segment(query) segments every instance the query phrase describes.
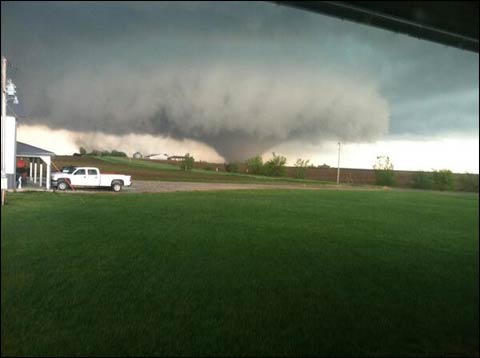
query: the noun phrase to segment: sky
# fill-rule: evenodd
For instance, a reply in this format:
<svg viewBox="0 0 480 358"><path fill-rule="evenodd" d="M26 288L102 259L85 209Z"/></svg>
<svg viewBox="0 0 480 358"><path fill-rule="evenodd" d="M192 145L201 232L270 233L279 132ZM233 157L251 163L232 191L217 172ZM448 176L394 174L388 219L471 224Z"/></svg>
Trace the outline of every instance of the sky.
<svg viewBox="0 0 480 358"><path fill-rule="evenodd" d="M16 82L20 104L11 108L18 116L18 139L61 154L73 154L81 145L87 149L122 150L129 153L182 155L189 151L197 160L220 162L243 160L259 153L268 158L272 152L286 156L292 165L298 158L309 159L314 165L337 165L338 142L341 142L340 166L355 168L372 168L378 155L389 155L396 169L407 170L449 169L458 172L479 172L479 59L477 54L383 30L266 2L224 3L176 2L1 2L1 50L15 68L9 69L9 76Z"/></svg>

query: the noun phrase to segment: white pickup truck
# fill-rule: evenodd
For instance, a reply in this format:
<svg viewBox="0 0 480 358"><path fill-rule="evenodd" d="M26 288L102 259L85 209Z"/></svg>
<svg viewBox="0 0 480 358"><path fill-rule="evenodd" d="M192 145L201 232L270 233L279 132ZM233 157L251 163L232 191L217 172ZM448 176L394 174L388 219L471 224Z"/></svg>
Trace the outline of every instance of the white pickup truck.
<svg viewBox="0 0 480 358"><path fill-rule="evenodd" d="M55 172L51 174L52 185L60 190L66 190L67 188L88 187L110 187L113 191L117 192L121 191L123 186L131 186L131 176L118 174L101 174L98 168L92 167L65 167L59 172Z"/></svg>

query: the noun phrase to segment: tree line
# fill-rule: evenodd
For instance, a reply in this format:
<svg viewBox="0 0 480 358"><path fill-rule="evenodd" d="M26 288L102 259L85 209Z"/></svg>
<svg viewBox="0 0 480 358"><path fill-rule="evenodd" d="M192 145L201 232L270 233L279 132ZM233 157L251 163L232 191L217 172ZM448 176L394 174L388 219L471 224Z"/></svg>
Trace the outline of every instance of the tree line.
<svg viewBox="0 0 480 358"><path fill-rule="evenodd" d="M97 150L95 149L90 152L86 152L88 151L83 147L79 147L79 153L75 153L74 155L87 156L106 156L123 157L127 157L127 155L125 152L114 150L110 151L106 150L100 151L102 150Z"/></svg>
<svg viewBox="0 0 480 358"><path fill-rule="evenodd" d="M458 190L456 191L479 192L479 175L477 174L466 173L456 177L453 172L447 169L441 170L433 170L432 172L418 171L414 173L410 182L409 186L416 189L449 191ZM375 172L376 184L383 186L396 186L394 167L393 164L388 156L379 156L374 166L373 167Z"/></svg>

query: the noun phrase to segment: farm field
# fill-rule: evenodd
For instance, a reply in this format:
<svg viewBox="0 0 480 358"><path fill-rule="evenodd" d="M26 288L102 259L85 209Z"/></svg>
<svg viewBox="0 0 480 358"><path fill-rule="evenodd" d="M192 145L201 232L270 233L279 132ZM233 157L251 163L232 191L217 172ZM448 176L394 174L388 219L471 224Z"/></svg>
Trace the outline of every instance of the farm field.
<svg viewBox="0 0 480 358"><path fill-rule="evenodd" d="M67 195L57 193L10 193L1 214L1 355L7 356L366 356L478 356L479 332L479 195L428 192L382 191L253 190L249 191L198 192L117 195L109 193Z"/></svg>
<svg viewBox="0 0 480 358"><path fill-rule="evenodd" d="M98 167L101 171L119 173L133 176L131 180L140 180L202 182L223 183L284 184L321 185L323 182L316 180L306 180L287 178L281 178L269 177L235 173L220 172L197 169L186 171L181 170L179 166L161 163L156 161L133 159L117 157L87 157L59 156L54 158L53 162L58 168L71 165L78 166L91 166Z"/></svg>

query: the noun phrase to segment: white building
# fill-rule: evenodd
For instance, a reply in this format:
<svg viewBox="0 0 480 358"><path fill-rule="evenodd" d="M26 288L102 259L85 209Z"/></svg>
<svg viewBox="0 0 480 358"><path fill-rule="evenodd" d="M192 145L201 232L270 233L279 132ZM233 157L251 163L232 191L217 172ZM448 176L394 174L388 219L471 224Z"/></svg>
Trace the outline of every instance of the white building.
<svg viewBox="0 0 480 358"><path fill-rule="evenodd" d="M53 152L21 142L17 142L16 153L17 158L27 159L29 163L29 175L30 183L41 188L44 187L48 190L51 185L51 166L52 162L51 158L56 155Z"/></svg>
<svg viewBox="0 0 480 358"><path fill-rule="evenodd" d="M51 159L54 153L28 144L16 141L16 118L12 116L6 116L3 122L1 147L2 153L2 164L1 162L2 178L4 173L6 177L6 187L4 188L2 182L2 189L13 189L17 188L17 158L27 159L29 166L30 182L37 186L50 189Z"/></svg>
<svg viewBox="0 0 480 358"><path fill-rule="evenodd" d="M155 160L165 160L167 159L167 155L163 154L153 154L146 156L148 159Z"/></svg>
<svg viewBox="0 0 480 358"><path fill-rule="evenodd" d="M1 135L2 133L1 144L1 163L2 185L2 189L11 189L15 188L16 160L16 118L12 116L4 116L2 123L2 128ZM4 188L5 184L7 186Z"/></svg>

